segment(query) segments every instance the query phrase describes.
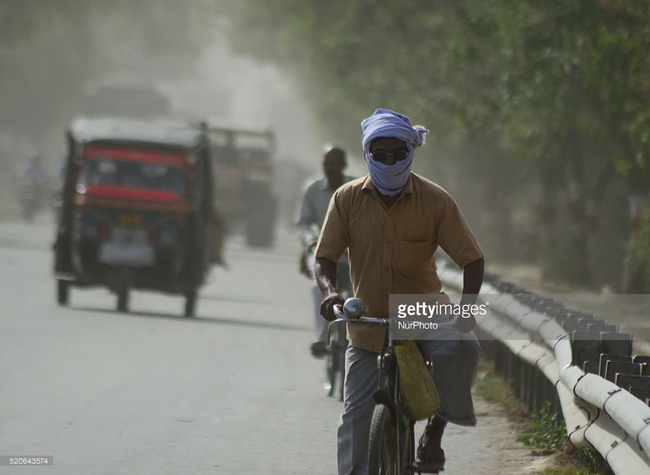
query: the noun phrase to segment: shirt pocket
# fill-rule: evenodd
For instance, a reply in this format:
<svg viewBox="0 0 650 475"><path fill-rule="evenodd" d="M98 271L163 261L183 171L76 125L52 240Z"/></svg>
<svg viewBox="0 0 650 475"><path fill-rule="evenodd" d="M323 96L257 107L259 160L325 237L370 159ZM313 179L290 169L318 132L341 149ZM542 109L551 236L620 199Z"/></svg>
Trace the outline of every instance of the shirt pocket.
<svg viewBox="0 0 650 475"><path fill-rule="evenodd" d="M433 243L429 240L400 240L397 248L398 252L395 256L395 267L401 275L408 276L417 275L420 271L426 267L431 266Z"/></svg>

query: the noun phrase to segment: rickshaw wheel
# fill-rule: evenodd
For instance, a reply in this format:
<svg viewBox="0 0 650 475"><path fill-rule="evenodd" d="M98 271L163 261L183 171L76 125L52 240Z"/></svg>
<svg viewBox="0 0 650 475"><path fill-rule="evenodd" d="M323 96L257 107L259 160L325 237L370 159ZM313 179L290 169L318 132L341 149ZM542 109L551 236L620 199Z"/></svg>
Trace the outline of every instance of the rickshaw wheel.
<svg viewBox="0 0 650 475"><path fill-rule="evenodd" d="M185 311L184 315L187 317L193 317L195 316L197 292L196 291L192 291L187 293L186 292Z"/></svg>
<svg viewBox="0 0 650 475"><path fill-rule="evenodd" d="M69 301L69 283L64 280L57 280L57 300L59 305L64 306L68 305Z"/></svg>
<svg viewBox="0 0 650 475"><path fill-rule="evenodd" d="M132 281L133 277L133 273L132 269L126 268L120 269L118 274L117 295L117 312L128 312L129 302L129 291Z"/></svg>
<svg viewBox="0 0 650 475"><path fill-rule="evenodd" d="M118 292L117 311L122 312L127 312L128 310L129 291L127 287L122 287Z"/></svg>

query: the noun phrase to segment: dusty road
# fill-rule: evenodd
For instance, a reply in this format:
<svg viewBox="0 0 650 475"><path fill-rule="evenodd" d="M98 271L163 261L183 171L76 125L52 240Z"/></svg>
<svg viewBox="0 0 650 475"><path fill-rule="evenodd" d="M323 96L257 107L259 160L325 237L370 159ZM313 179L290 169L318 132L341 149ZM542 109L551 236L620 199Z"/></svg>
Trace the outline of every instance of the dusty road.
<svg viewBox="0 0 650 475"><path fill-rule="evenodd" d="M323 475L336 473L335 442L341 403L325 395L323 361L314 360L307 351L312 337L309 293L310 283L297 272L297 239L283 231L277 247L271 251L249 250L235 237L226 251L231 270L216 269L200 292L196 319L182 318L183 298L139 291L132 295L130 314L115 312L115 297L103 289L87 290L72 289L70 307L59 307L55 301L55 285L51 276L53 224L47 215L30 225L14 221L0 221L0 455L53 455L55 464L47 468L0 466L1 474L40 473L54 475L143 474L298 474ZM540 462L515 441L515 434L498 407L478 401L479 425L477 429L450 427L443 443L448 459L446 474L524 474Z"/></svg>

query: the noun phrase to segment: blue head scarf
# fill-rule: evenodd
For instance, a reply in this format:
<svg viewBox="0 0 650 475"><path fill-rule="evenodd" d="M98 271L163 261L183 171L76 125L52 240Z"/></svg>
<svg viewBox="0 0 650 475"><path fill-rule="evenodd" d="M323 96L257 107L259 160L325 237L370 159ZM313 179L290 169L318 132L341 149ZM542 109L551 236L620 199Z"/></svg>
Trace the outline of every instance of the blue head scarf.
<svg viewBox="0 0 650 475"><path fill-rule="evenodd" d="M369 170L371 180L382 195L394 196L400 193L405 187L409 179L413 160L414 150L425 143L425 136L429 131L421 126L412 126L408 117L386 109L377 109L372 116L361 122L363 154ZM373 160L369 154L370 143L376 138L396 138L405 142L409 153L405 160L389 165Z"/></svg>

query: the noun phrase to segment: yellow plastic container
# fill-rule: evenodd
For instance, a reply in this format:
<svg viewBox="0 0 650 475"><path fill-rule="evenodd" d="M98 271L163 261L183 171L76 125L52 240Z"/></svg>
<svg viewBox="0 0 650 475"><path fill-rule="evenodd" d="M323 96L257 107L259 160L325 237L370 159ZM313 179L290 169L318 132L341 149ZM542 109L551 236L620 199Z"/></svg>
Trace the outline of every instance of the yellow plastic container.
<svg viewBox="0 0 650 475"><path fill-rule="evenodd" d="M440 407L440 401L438 391L432 376L414 340L409 340L395 346L394 350L399 370L400 384L400 404L407 416L416 421L430 418L437 414Z"/></svg>

